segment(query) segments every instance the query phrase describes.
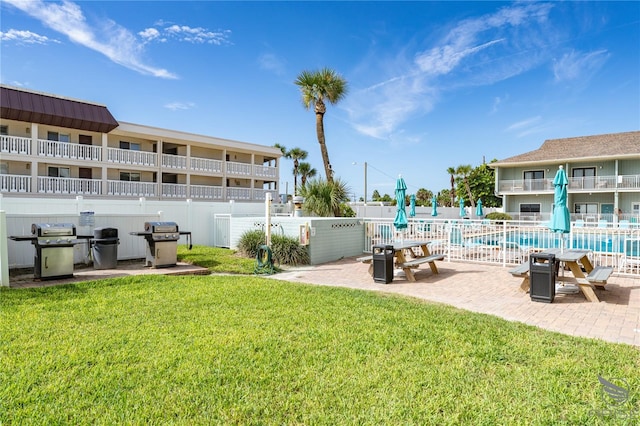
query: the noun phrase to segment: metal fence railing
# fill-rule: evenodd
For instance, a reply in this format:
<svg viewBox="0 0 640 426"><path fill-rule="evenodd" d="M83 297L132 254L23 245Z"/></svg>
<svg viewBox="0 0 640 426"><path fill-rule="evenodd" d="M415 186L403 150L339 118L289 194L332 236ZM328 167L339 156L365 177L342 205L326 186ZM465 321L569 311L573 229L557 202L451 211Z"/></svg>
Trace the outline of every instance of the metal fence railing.
<svg viewBox="0 0 640 426"><path fill-rule="evenodd" d="M572 223L570 234L559 234L551 232L545 222L494 221L484 220L416 219L410 218L407 229L401 232L396 230L391 219L364 219L366 226L364 252L370 252L373 245L388 244L402 240L428 240L431 253L444 253L447 260L479 262L503 265L518 264L528 260L530 253L542 251L548 248L575 248L591 250L590 257L594 264L613 267L616 273L640 276L640 225L629 225L610 227L586 226L579 222Z"/></svg>

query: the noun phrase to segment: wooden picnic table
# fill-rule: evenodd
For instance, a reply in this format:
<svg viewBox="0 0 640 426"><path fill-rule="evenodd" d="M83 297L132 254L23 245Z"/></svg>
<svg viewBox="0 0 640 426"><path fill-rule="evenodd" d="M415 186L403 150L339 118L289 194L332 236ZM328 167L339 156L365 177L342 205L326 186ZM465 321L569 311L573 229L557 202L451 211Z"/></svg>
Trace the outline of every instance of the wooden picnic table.
<svg viewBox="0 0 640 426"><path fill-rule="evenodd" d="M386 246L393 246L394 254L394 264L396 268L403 270L408 281L415 282L416 280L414 270L422 264L427 263L433 274L438 274L438 269L434 261L445 259L443 254L436 254L432 255L429 250L428 245L431 241L421 240L408 240L400 242L395 242ZM367 256L356 259L359 261L370 263L369 273L373 276L373 256Z"/></svg>

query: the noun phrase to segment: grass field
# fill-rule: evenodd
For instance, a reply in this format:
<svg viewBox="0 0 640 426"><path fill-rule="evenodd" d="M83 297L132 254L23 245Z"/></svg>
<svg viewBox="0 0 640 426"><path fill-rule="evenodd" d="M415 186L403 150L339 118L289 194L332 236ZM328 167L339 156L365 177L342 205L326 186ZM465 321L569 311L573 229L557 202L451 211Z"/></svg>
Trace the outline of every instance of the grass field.
<svg viewBox="0 0 640 426"><path fill-rule="evenodd" d="M640 397L640 351L629 346L566 336L480 314L396 296L345 289L296 284L252 276L138 276L54 287L16 290L0 288L0 424L260 424L392 424L573 425L596 424L636 424ZM630 391L627 400L614 408L603 393L597 376L625 379Z"/></svg>

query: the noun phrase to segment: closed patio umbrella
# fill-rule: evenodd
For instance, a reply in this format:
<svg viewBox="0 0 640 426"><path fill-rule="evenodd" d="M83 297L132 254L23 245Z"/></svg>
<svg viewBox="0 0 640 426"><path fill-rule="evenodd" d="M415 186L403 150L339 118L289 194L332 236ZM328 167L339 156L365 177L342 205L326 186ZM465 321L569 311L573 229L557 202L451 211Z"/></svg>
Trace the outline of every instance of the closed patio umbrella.
<svg viewBox="0 0 640 426"><path fill-rule="evenodd" d="M568 234L570 231L570 214L567 205L567 191L568 179L566 173L561 165L555 176L553 183L554 187L554 207L550 223L549 228L553 233ZM561 244L561 252L564 248L564 237L562 237Z"/></svg>
<svg viewBox="0 0 640 426"><path fill-rule="evenodd" d="M413 193L410 197L410 207L409 216L411 217L415 217L416 213L415 209L416 205L416 198L414 194Z"/></svg>
<svg viewBox="0 0 640 426"><path fill-rule="evenodd" d="M466 212L464 206L464 198L460 197L459 202L460 211L459 212L460 217L464 217L466 216Z"/></svg>
<svg viewBox="0 0 640 426"><path fill-rule="evenodd" d="M397 231L405 230L408 226L408 222L406 212L405 210L406 184L403 178L400 175L396 183L395 193L397 205L397 209L396 214L394 221L394 225Z"/></svg>
<svg viewBox="0 0 640 426"><path fill-rule="evenodd" d="M432 199L432 209L431 216L435 217L436 216L438 215L437 210L437 200L435 196Z"/></svg>
<svg viewBox="0 0 640 426"><path fill-rule="evenodd" d="M478 199L478 202L476 208L476 216L481 217L484 215L483 210L482 202L481 199Z"/></svg>

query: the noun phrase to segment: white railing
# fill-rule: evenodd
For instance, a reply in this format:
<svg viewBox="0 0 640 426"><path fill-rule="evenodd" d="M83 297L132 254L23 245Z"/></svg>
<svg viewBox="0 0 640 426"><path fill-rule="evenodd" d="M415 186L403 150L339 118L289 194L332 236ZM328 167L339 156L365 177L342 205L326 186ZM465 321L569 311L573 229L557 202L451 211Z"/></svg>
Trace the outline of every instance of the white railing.
<svg viewBox="0 0 640 426"><path fill-rule="evenodd" d="M101 161L102 157L102 148L98 146L65 142L54 141L38 139L38 155L48 157L63 158L96 161Z"/></svg>
<svg viewBox="0 0 640 426"><path fill-rule="evenodd" d="M190 198L197 199L223 200L224 189L220 186L194 185L190 186L191 191Z"/></svg>
<svg viewBox="0 0 640 426"><path fill-rule="evenodd" d="M527 261L531 253L554 247L573 248L591 250L590 257L594 264L613 267L615 272L622 274L640 275L640 223L634 223L605 227L588 227L573 223L569 234L553 234L544 223L533 223L527 225L514 221L499 222L483 220L446 220L442 219L424 220L410 219L408 227L404 232L397 232L391 220L365 219L366 227L364 251L370 252L373 245L383 245L402 240L428 240L431 253L444 253L448 260L465 261L499 264L504 266L519 264Z"/></svg>
<svg viewBox="0 0 640 426"><path fill-rule="evenodd" d="M107 148L107 162L132 165L153 166L157 166L157 154L153 152L130 150L114 148Z"/></svg>
<svg viewBox="0 0 640 426"><path fill-rule="evenodd" d="M38 192L40 193L61 194L100 195L102 192L101 180L95 179L70 178L52 177L45 177L39 176L37 180L38 182Z"/></svg>
<svg viewBox="0 0 640 426"><path fill-rule="evenodd" d="M191 170L208 172L215 173L222 173L223 169L223 163L221 160L207 159L205 158L191 157L190 162L190 166Z"/></svg>
<svg viewBox="0 0 640 426"><path fill-rule="evenodd" d="M258 177L271 178L276 178L277 176L277 170L275 167L258 165L254 165L253 167L254 171L254 175Z"/></svg>
<svg viewBox="0 0 640 426"><path fill-rule="evenodd" d="M31 192L31 176L19 175L0 174L0 192L15 192L26 193Z"/></svg>
<svg viewBox="0 0 640 426"><path fill-rule="evenodd" d="M599 191L608 192L614 189L640 189L640 175L621 175L617 176L597 176L593 177L569 178L568 191L586 191L595 192ZM534 193L554 190L553 179L518 179L516 180L500 180L498 186L500 193Z"/></svg>
<svg viewBox="0 0 640 426"><path fill-rule="evenodd" d="M278 200L277 198L278 194L277 191L273 190L258 189L254 189L253 192L253 200L258 201L264 201L266 198L266 194L269 193L271 194L271 200L274 201Z"/></svg>
<svg viewBox="0 0 640 426"><path fill-rule="evenodd" d="M107 183L108 191L108 195L123 196L136 196L153 197L157 195L157 190L158 186L157 183L151 182L124 181L114 180L108 180Z"/></svg>
<svg viewBox="0 0 640 426"><path fill-rule="evenodd" d="M227 194L226 199L231 200L252 200L252 188L239 188L235 187L233 188L226 188L226 192Z"/></svg>
<svg viewBox="0 0 640 426"><path fill-rule="evenodd" d="M162 183L162 196L172 198L187 198L187 185L183 184L178 184Z"/></svg>
<svg viewBox="0 0 640 426"><path fill-rule="evenodd" d="M167 154L162 154L162 166L166 168L181 169L187 169L187 157L183 156Z"/></svg>
<svg viewBox="0 0 640 426"><path fill-rule="evenodd" d="M29 138L13 136L5 135L0 135L0 152L16 154L22 154L31 155L31 139Z"/></svg>
<svg viewBox="0 0 640 426"><path fill-rule="evenodd" d="M236 175L251 176L252 170L252 165L247 163L230 162L226 162L226 170L227 174L232 175Z"/></svg>

